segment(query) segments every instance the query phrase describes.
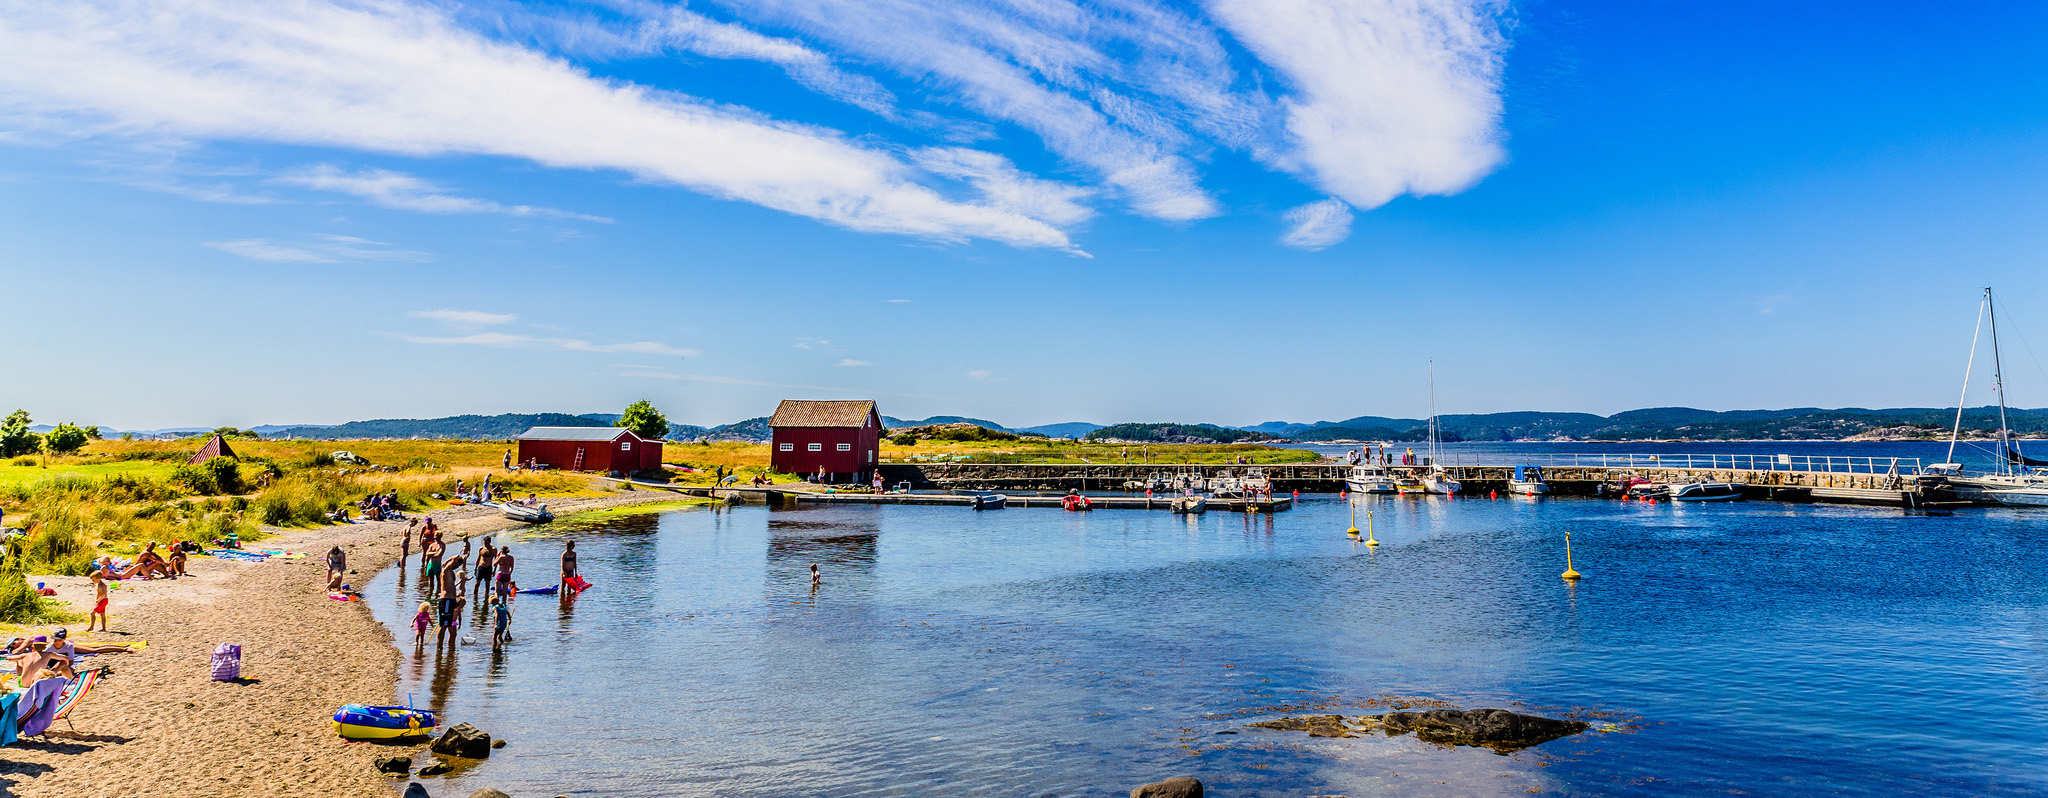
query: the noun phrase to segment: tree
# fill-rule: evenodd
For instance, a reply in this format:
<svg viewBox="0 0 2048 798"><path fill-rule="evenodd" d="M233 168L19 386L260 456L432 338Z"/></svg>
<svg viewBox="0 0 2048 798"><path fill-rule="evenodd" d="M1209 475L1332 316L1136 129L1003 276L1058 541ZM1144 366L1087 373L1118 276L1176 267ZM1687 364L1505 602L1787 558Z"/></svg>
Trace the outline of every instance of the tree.
<svg viewBox="0 0 2048 798"><path fill-rule="evenodd" d="M44 444L52 454L66 454L74 452L84 447L90 439L90 435L85 429L70 423L60 423L45 436Z"/></svg>
<svg viewBox="0 0 2048 798"><path fill-rule="evenodd" d="M18 409L6 417L4 422L0 422L0 457L10 457L34 453L40 449L42 444L41 436L28 430L33 420L26 411Z"/></svg>
<svg viewBox="0 0 2048 798"><path fill-rule="evenodd" d="M615 426L629 429L642 438L652 440L659 440L667 438L669 423L665 416L648 401L643 399L626 407Z"/></svg>

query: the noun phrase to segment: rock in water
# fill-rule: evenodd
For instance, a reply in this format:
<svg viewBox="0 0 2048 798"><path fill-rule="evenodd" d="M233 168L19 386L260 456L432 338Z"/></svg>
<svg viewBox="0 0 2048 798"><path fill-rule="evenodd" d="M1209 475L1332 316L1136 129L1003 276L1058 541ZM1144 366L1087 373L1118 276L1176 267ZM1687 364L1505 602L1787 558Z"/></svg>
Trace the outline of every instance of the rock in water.
<svg viewBox="0 0 2048 798"><path fill-rule="evenodd" d="M454 769L446 763L437 761L429 764L419 770L418 775L423 776L436 776L450 772Z"/></svg>
<svg viewBox="0 0 2048 798"><path fill-rule="evenodd" d="M491 737L468 723L461 723L449 729L431 745L431 750L436 753L474 759L487 759L490 754L492 741Z"/></svg>
<svg viewBox="0 0 2048 798"><path fill-rule="evenodd" d="M1418 738L1431 742L1489 747L1504 752L1519 750L1583 731L1589 727L1588 723L1526 715L1498 709L1476 709L1472 710L1430 710L1422 712L1394 712L1380 716L1379 721L1389 733L1413 732Z"/></svg>
<svg viewBox="0 0 2048 798"><path fill-rule="evenodd" d="M1333 737L1342 738L1355 737L1371 727L1370 718L1360 718L1365 724L1365 728L1346 727L1346 717L1334 714L1282 719L1248 724L1254 727L1307 732L1313 737Z"/></svg>
<svg viewBox="0 0 2048 798"><path fill-rule="evenodd" d="M1137 787L1130 792L1130 798L1202 798L1204 792L1203 783L1193 777L1177 777L1158 782Z"/></svg>
<svg viewBox="0 0 2048 798"><path fill-rule="evenodd" d="M411 758L394 756L392 757L380 757L372 761L378 772L397 775L405 775L411 772Z"/></svg>
<svg viewBox="0 0 2048 798"><path fill-rule="evenodd" d="M493 749L503 749L508 743L507 739L502 738L494 739L490 746Z"/></svg>
<svg viewBox="0 0 2048 798"><path fill-rule="evenodd" d="M483 788L472 793L468 798L511 798L508 794L498 790L490 788Z"/></svg>
<svg viewBox="0 0 2048 798"><path fill-rule="evenodd" d="M403 794L403 798L431 798L423 785L417 782L413 782L408 785Z"/></svg>

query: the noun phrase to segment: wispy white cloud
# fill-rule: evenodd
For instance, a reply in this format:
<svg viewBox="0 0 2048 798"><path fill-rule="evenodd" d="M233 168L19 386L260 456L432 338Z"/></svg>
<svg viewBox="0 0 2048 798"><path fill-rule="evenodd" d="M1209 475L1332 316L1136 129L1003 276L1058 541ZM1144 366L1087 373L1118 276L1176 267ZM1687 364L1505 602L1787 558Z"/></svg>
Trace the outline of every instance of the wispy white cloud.
<svg viewBox="0 0 2048 798"><path fill-rule="evenodd" d="M491 326L509 323L517 319L516 315L484 312L447 309L412 311L407 314L409 317L430 319L456 326L476 327Z"/></svg>
<svg viewBox="0 0 2048 798"><path fill-rule="evenodd" d="M1463 190L1490 172L1504 158L1497 127L1502 108L1500 89L1504 38L1499 24L1506 3L1494 0L1206 0L1208 9L1238 40L1281 74L1294 93L1281 99L1289 148L1268 160L1306 174L1312 183L1356 207L1375 208L1402 194L1448 194Z"/></svg>
<svg viewBox="0 0 2048 798"><path fill-rule="evenodd" d="M0 1L0 111L56 128L71 126L114 134L264 140L416 155L467 153L522 158L552 167L621 170L655 181L809 217L859 231L905 234L952 243L980 237L1019 246L1074 249L1057 225L984 203L952 199L922 183L918 171L887 150L863 146L830 131L769 120L752 113L642 86L598 79L554 57L462 29L437 7L373 0L342 4L320 0L191 0L170 4L128 0L66 2Z"/></svg>
<svg viewBox="0 0 2048 798"><path fill-rule="evenodd" d="M875 365L871 362L847 358L843 358L838 365L844 367L861 367Z"/></svg>
<svg viewBox="0 0 2048 798"><path fill-rule="evenodd" d="M696 350L671 346L663 343L645 341L611 344L596 344L580 339L544 337L500 332L481 332L459 336L422 336L402 335L397 337L415 343L441 345L469 345L508 348L544 349L600 353L629 353L685 357L699 354Z"/></svg>
<svg viewBox="0 0 2048 798"><path fill-rule="evenodd" d="M433 213L488 213L518 216L542 216L610 224L609 218L527 205L510 206L487 200L451 195L429 181L404 173L379 169L364 169L351 173L331 164L320 164L277 177L275 181L318 190L350 194L387 208Z"/></svg>
<svg viewBox="0 0 2048 798"><path fill-rule="evenodd" d="M426 262L433 259L429 253L410 250L391 249L384 243L350 236L324 235L307 241L283 242L259 238L204 242L206 246L251 259L282 263L334 263L379 261L386 262Z"/></svg>
<svg viewBox="0 0 2048 798"><path fill-rule="evenodd" d="M994 379L994 375L993 371L982 369L968 371L966 374L970 379L981 380L989 380Z"/></svg>
<svg viewBox="0 0 2048 798"><path fill-rule="evenodd" d="M1283 217L1289 227L1280 237L1280 242L1287 246L1310 250L1321 250L1339 242L1349 236L1354 216L1350 207L1341 200L1330 198L1299 206L1286 212Z"/></svg>
<svg viewBox="0 0 2048 798"><path fill-rule="evenodd" d="M910 303L914 300L906 299L888 299L883 301L887 303Z"/></svg>

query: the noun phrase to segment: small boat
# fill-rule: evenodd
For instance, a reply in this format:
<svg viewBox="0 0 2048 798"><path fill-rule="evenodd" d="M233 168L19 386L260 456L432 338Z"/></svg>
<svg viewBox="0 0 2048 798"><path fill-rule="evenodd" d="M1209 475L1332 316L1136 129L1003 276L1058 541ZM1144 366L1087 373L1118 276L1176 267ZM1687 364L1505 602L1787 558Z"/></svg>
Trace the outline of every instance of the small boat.
<svg viewBox="0 0 2048 798"><path fill-rule="evenodd" d="M1429 476L1423 480L1428 493L1444 495L1453 495L1461 490L1461 483L1451 477L1446 469L1441 466L1433 466Z"/></svg>
<svg viewBox="0 0 2048 798"><path fill-rule="evenodd" d="M1075 494L1068 494L1062 498L1062 509L1070 511L1083 511L1092 510L1092 503L1088 497Z"/></svg>
<svg viewBox="0 0 2048 798"><path fill-rule="evenodd" d="M1394 485L1397 493L1407 495L1425 494L1429 492L1428 486L1421 480L1413 476L1402 476L1394 479Z"/></svg>
<svg viewBox="0 0 2048 798"><path fill-rule="evenodd" d="M1696 482L1684 484L1675 484L1668 487L1668 498L1674 501L1723 501L1739 499L1745 486L1743 483L1713 482Z"/></svg>
<svg viewBox="0 0 2048 798"><path fill-rule="evenodd" d="M545 504L530 506L507 502L497 505L505 517L512 520L530 523L541 523L551 521L554 517Z"/></svg>
<svg viewBox="0 0 2048 798"><path fill-rule="evenodd" d="M1347 490L1353 493L1370 494L1390 494L1397 493L1395 481L1387 473L1384 467L1359 465L1352 467L1345 481Z"/></svg>
<svg viewBox="0 0 2048 798"><path fill-rule="evenodd" d="M1514 468L1507 485L1510 493L1525 495L1545 495L1551 492L1550 488L1544 480L1541 467L1535 466L1522 466Z"/></svg>
<svg viewBox="0 0 2048 798"><path fill-rule="evenodd" d="M2048 506L2048 488L2040 487L2023 488L1983 491L1983 494L2007 506Z"/></svg>
<svg viewBox="0 0 2048 798"><path fill-rule="evenodd" d="M340 707L333 716L334 729L342 738L354 740L389 739L430 735L438 724L435 714L429 710L397 706L369 706L351 704Z"/></svg>
<svg viewBox="0 0 2048 798"><path fill-rule="evenodd" d="M1174 498L1170 504L1170 511L1177 514L1203 514L1206 510L1207 497L1191 494Z"/></svg>
<svg viewBox="0 0 2048 798"><path fill-rule="evenodd" d="M1006 508L1007 497L1001 494L980 494L974 496L972 500L972 507L976 510L987 510L1002 509Z"/></svg>

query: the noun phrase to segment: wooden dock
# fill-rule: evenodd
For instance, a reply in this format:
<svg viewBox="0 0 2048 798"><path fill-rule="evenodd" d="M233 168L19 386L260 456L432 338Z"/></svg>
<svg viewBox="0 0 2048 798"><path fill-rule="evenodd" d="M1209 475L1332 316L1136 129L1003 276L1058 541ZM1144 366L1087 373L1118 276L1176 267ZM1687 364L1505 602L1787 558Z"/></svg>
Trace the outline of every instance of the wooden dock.
<svg viewBox="0 0 2048 798"><path fill-rule="evenodd" d="M924 493L826 493L810 485L800 490L788 485L772 487L735 486L727 487L670 485L636 480L612 479L639 489L665 490L685 495L720 499L732 504L763 504L775 506L794 504L881 504L972 507L972 495ZM1210 498L1206 510L1213 512L1279 512L1293 509L1294 502L1290 496L1277 495L1272 498L1251 500ZM1169 510L1172 496L1088 496L1094 509ZM1008 506L1019 508L1063 508L1062 495L1005 493Z"/></svg>

